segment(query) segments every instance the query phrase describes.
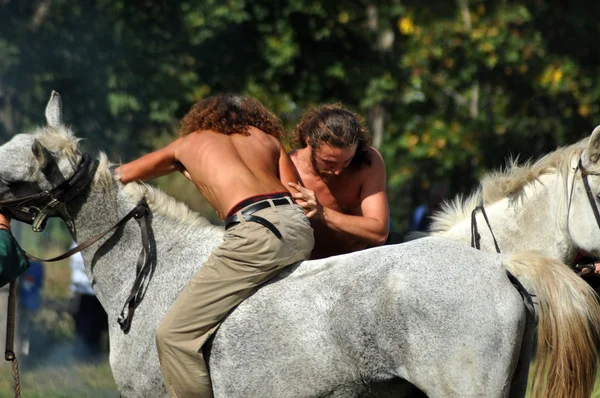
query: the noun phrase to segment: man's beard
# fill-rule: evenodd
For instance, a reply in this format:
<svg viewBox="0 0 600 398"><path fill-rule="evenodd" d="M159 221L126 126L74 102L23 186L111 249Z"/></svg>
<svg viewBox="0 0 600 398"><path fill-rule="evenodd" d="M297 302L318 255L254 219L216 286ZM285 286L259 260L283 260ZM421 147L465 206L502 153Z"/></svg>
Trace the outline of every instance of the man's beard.
<svg viewBox="0 0 600 398"><path fill-rule="evenodd" d="M325 171L319 168L316 158L314 150L310 154L311 164L315 172L321 179L326 180L333 178L335 175L334 173L329 171Z"/></svg>

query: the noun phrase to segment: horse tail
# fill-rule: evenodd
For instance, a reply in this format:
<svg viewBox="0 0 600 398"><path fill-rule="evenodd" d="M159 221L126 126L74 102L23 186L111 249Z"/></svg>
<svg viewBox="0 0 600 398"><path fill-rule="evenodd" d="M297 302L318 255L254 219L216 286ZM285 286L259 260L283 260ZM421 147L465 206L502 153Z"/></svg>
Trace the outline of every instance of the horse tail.
<svg viewBox="0 0 600 398"><path fill-rule="evenodd" d="M536 310L538 314L537 353L534 365L531 396L536 397L544 396L562 398L586 398L591 396L594 387L597 365L600 328L600 307L594 290L567 266L555 260L543 257L534 251L512 255L505 263L506 268L528 289L532 289L535 295L534 301L537 305Z"/></svg>

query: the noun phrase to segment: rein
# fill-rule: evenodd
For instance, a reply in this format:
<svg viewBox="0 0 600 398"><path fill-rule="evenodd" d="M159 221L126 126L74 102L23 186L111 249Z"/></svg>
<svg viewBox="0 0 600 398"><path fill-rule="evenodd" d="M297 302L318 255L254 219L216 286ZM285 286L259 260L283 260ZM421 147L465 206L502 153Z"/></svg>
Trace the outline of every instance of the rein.
<svg viewBox="0 0 600 398"><path fill-rule="evenodd" d="M8 213L15 219L30 224L35 232L43 231L48 218L57 216L63 219L73 232L74 223L67 210L67 203L89 188L98 168L99 162L84 153L75 173L70 178L53 189L14 199L0 201L0 210ZM134 217L141 228L142 248L136 266L136 277L130 293L117 320L123 333L128 333L131 326L131 320L136 309L145 294L149 279L154 271L154 264L151 260L150 251L150 224L148 219L151 212L145 197L138 202L136 206L121 219L104 232L90 238L83 243L60 255L49 259L41 259L24 251L29 260L41 262L54 262L62 260L84 250L104 237L109 233L121 227ZM15 397L21 397L20 390L18 362L13 349L14 345L15 318L16 308L16 281L11 281L7 314L7 326L5 360L12 362Z"/></svg>
<svg viewBox="0 0 600 398"><path fill-rule="evenodd" d="M124 225L133 218L139 223L142 237L142 248L136 266L136 277L134 284L130 293L117 320L120 326L121 330L127 333L131 325L131 318L145 291L141 287L154 270L154 264L150 260L150 245L149 234L150 226L148 222L148 218L151 213L145 197L134 208L121 219L105 231L87 240L83 243L56 257L49 259L42 259L25 252L27 256L30 260L41 262L54 262L62 260L84 250L104 237L109 233ZM124 312L127 307L127 313Z"/></svg>

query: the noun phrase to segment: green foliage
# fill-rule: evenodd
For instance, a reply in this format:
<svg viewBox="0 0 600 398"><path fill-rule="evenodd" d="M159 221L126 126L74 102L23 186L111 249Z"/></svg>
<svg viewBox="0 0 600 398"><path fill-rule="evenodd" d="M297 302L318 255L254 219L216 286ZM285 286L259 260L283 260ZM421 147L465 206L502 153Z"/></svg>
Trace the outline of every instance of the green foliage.
<svg viewBox="0 0 600 398"><path fill-rule="evenodd" d="M509 153L535 157L588 134L599 119L600 82L597 77L600 54L595 49L600 27L594 17L600 6L579 0L563 4L531 0L515 1L461 0L456 2L368 1L285 0L281 1L206 0L134 2L119 0L96 0L92 6L60 0L4 3L0 7L0 137L5 138L41 123L43 106L52 88L63 94L67 118L89 149L103 148L114 161L129 160L171 139L178 121L195 101L218 92L233 91L255 96L276 112L291 131L306 106L338 101L369 118L374 106L384 110L384 128L381 147L388 169L390 194L395 222L402 229L409 210L434 180L449 181L452 193L467 193L484 171L501 165ZM158 182L167 191L177 193L198 208L205 209L185 180L170 179Z"/></svg>

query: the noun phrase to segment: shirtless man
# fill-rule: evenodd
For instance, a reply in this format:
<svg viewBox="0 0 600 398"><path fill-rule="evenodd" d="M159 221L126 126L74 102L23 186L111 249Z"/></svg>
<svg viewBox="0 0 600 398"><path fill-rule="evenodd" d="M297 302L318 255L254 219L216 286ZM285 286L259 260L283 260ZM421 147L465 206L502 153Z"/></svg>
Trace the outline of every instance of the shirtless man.
<svg viewBox="0 0 600 398"><path fill-rule="evenodd" d="M288 185L298 190L294 195L302 206L307 208L315 234L315 247L310 258L321 258L355 251L384 244L389 234L389 211L386 190L386 177L385 166L381 155L376 149L370 146L370 138L358 119L354 114L337 106L328 105L320 107L306 113L295 130L296 139L303 147L290 153L291 158L299 172L305 188L293 182Z"/></svg>
<svg viewBox="0 0 600 398"><path fill-rule="evenodd" d="M166 314L156 332L157 347L165 384L171 397L212 397L212 389L201 347L216 330L221 320L259 286L273 277L286 266L308 258L314 245L313 231L302 207L296 205L287 189L287 183L300 181L296 169L278 140L284 132L280 121L256 100L232 95L210 97L197 103L182 120L179 138L166 147L119 167L118 172L123 183L154 178L176 171L181 171L189 178L225 221L226 232L222 243L193 277Z"/></svg>

